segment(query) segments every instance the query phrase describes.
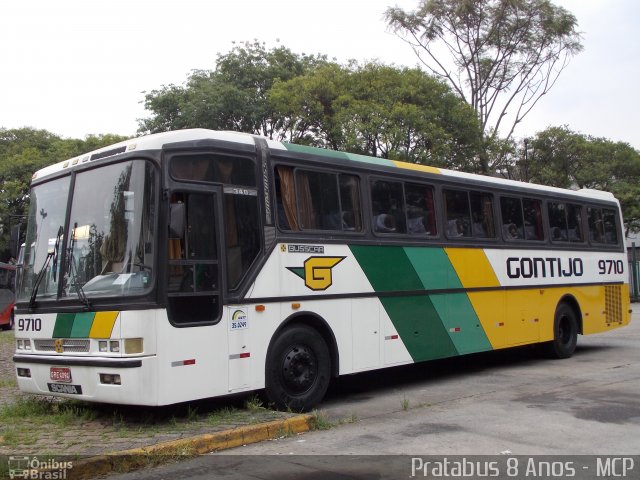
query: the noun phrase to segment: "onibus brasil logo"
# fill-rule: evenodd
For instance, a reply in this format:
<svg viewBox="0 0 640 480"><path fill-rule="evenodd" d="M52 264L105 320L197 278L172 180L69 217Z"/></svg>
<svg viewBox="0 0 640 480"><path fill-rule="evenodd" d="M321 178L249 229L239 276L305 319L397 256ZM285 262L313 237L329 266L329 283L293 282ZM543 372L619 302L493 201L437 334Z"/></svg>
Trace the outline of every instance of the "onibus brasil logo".
<svg viewBox="0 0 640 480"><path fill-rule="evenodd" d="M326 257L312 256L305 261L303 267L287 267L287 269L301 278L305 281L305 286L310 289L316 291L324 291L332 285L332 269L346 257Z"/></svg>

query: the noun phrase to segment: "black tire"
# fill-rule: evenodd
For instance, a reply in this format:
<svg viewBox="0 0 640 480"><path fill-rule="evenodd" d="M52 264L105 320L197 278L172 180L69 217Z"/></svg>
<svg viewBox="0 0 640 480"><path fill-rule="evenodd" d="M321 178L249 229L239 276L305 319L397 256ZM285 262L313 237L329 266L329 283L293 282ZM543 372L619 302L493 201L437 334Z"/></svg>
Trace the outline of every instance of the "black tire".
<svg viewBox="0 0 640 480"><path fill-rule="evenodd" d="M295 411L307 411L319 403L324 396L330 382L331 366L331 360L328 347L322 336L314 329L305 325L294 325L281 332L272 344L267 355L265 371L265 390L268 400L281 409L289 409Z"/></svg>
<svg viewBox="0 0 640 480"><path fill-rule="evenodd" d="M577 344L578 326L578 322L576 314L573 308L569 305L565 303L560 303L556 310L554 320L554 340L550 342L543 344L543 351L549 358L562 359L568 358L572 356L575 350Z"/></svg>

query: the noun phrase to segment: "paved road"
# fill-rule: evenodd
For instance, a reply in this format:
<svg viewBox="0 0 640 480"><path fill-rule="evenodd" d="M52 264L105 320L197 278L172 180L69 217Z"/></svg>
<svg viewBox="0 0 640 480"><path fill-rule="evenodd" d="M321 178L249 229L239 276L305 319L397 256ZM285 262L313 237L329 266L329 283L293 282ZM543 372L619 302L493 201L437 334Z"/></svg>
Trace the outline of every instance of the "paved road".
<svg viewBox="0 0 640 480"><path fill-rule="evenodd" d="M465 357L342 378L332 389L322 408L332 421L348 421L331 429L249 446L172 465L112 478L123 479L188 478L195 479L219 476L226 478L289 478L316 473L322 478L370 478L339 474L348 468L346 457L336 458L318 455L372 455L367 463L402 462L405 466L409 460L385 455L590 455L636 455L640 453L640 306L636 305L630 327L603 334L579 338L579 347L571 360L542 360L528 348ZM272 455L268 461L273 467L266 468L261 457L238 457L238 455Z"/></svg>

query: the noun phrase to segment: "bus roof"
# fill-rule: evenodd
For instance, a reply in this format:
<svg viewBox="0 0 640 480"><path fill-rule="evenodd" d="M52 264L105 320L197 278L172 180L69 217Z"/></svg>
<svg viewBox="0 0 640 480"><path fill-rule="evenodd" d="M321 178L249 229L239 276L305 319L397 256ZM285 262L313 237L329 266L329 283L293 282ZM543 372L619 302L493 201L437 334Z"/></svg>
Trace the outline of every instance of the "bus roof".
<svg viewBox="0 0 640 480"><path fill-rule="evenodd" d="M578 197L617 202L612 193L590 189L572 190L468 173L411 163L299 145L271 140L265 137L260 137L266 141L270 149L311 154L331 159L336 159L422 172L439 175L446 177L481 182L498 187L511 187L521 189L528 189L542 193L574 194ZM61 171L95 160L133 151L158 150L169 144L183 142L192 142L200 140L214 140L232 142L249 145L253 145L257 135L227 131L218 131L206 129L186 129L147 135L134 138L89 152L85 154L65 160L37 171L33 176L33 180L38 180Z"/></svg>

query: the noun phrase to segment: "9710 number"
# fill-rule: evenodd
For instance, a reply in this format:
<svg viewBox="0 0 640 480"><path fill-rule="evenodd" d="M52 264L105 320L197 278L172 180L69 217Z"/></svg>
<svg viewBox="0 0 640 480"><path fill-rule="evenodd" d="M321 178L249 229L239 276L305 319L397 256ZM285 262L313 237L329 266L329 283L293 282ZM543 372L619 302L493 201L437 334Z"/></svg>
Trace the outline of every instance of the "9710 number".
<svg viewBox="0 0 640 480"><path fill-rule="evenodd" d="M599 274L603 275L608 274L624 274L624 264L622 260L599 260L598 263Z"/></svg>
<svg viewBox="0 0 640 480"><path fill-rule="evenodd" d="M18 331L41 331L42 323L40 318L19 318L17 322L17 327Z"/></svg>

